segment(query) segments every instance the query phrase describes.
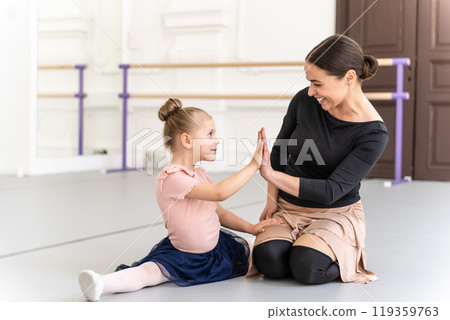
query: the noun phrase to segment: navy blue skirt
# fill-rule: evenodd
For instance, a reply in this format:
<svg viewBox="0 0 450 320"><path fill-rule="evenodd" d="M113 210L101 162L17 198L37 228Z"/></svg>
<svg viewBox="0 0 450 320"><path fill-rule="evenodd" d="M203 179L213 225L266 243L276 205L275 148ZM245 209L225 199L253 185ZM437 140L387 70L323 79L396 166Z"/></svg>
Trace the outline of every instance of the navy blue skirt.
<svg viewBox="0 0 450 320"><path fill-rule="evenodd" d="M129 266L123 264L117 267L115 271L138 266L144 263L151 261L157 264L166 278L180 286L188 286L209 283L241 276L247 274L249 263L249 254L250 250L247 241L241 237L227 230L221 229L218 242L215 248L208 252L199 254L189 253L178 250L171 243L168 236L155 245L147 256Z"/></svg>

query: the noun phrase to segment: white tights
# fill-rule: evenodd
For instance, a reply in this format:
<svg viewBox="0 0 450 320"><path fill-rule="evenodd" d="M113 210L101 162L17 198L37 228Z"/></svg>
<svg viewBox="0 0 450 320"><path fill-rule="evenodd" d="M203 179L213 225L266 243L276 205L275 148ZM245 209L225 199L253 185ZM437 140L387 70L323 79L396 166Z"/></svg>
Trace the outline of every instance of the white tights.
<svg viewBox="0 0 450 320"><path fill-rule="evenodd" d="M80 273L79 278L80 286L87 300L92 301L98 301L102 293L109 293L132 292L148 286L154 286L169 281L162 273L157 264L153 262L148 262L136 267L132 267L102 276L90 270L84 270ZM251 252L253 245L254 239L247 239L250 249L250 261L251 259Z"/></svg>
<svg viewBox="0 0 450 320"><path fill-rule="evenodd" d="M112 273L104 275L102 278L104 283L103 293L114 293L135 291L148 286L154 286L169 281L162 273L159 267L153 262L146 262L139 266L125 269Z"/></svg>
<svg viewBox="0 0 450 320"><path fill-rule="evenodd" d="M162 273L159 267L153 262L147 262L142 265L121 270L113 273L107 274L103 276L104 286L103 293L114 293L135 291L148 286L154 286L169 281ZM250 257L253 246L254 238L246 239L248 243L250 248Z"/></svg>

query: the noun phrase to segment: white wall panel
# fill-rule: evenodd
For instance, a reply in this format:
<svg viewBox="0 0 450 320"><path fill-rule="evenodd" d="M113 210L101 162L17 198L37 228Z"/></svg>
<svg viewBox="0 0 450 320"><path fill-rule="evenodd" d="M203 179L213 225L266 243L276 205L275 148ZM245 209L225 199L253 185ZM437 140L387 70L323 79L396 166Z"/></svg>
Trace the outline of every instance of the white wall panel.
<svg viewBox="0 0 450 320"><path fill-rule="evenodd" d="M118 63L216 62L221 61L281 61L302 60L315 45L334 32L335 18L335 0L306 1L288 0L213 0L135 0L131 1L113 0L76 1L79 6L68 0L39 0L39 63L87 63L89 66L85 73L86 108L85 115L85 152L89 154L104 149L110 154L117 155L121 150L121 101L117 96L122 88L122 78ZM137 93L190 93L293 94L307 85L302 68L297 67L273 68L174 69L134 69L129 72L129 91ZM285 100L212 100L184 99L184 105L204 108L214 117L219 137L224 139L224 157L235 148L237 157L245 157L246 149L241 143L235 143L230 139L255 139L257 130L264 125L270 139L276 136L289 101ZM69 132L76 132L72 126L78 115L71 110L62 115L63 111L54 109L41 100L38 107L44 113L38 117L40 123L46 122L47 131L38 133L38 145L54 155L60 149L61 155L76 154L77 142ZM157 117L157 110L167 99L129 99L128 138L148 127L153 131L162 131L162 123ZM77 90L76 71L39 71L39 92ZM215 164L205 164L211 170L235 170L239 167L224 160ZM56 137L51 136L61 131L61 123L66 123L67 132ZM51 148L51 142L60 147L62 139L65 147ZM50 118L53 111L53 130ZM75 99L66 105L76 103Z"/></svg>

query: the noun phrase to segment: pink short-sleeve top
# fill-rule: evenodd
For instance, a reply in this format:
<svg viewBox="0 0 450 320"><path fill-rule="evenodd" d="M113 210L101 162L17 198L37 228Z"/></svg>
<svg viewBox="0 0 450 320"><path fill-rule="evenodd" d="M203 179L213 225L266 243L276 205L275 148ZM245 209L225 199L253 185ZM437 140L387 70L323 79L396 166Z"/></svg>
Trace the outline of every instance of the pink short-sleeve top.
<svg viewBox="0 0 450 320"><path fill-rule="evenodd" d="M204 253L213 249L216 245L218 241L221 227L219 218L216 212L216 202L203 200L186 198L185 196L190 192L197 183L201 182L212 183L206 172L202 167L198 167L191 171L182 166L173 164L168 164L157 176L156 196L158 204L162 212L166 227L168 231L168 236L173 246L179 250L191 253Z"/></svg>

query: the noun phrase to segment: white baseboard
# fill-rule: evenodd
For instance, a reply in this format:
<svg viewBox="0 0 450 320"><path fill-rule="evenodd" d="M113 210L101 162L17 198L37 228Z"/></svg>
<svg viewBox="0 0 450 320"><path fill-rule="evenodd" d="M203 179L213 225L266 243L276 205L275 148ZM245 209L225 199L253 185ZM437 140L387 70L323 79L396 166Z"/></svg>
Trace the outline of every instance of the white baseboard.
<svg viewBox="0 0 450 320"><path fill-rule="evenodd" d="M95 171L103 172L109 169L117 169L122 167L122 157L119 153L118 155L92 155L68 157L48 158L34 158L30 167L28 174L33 176L36 175L40 175L64 173Z"/></svg>

